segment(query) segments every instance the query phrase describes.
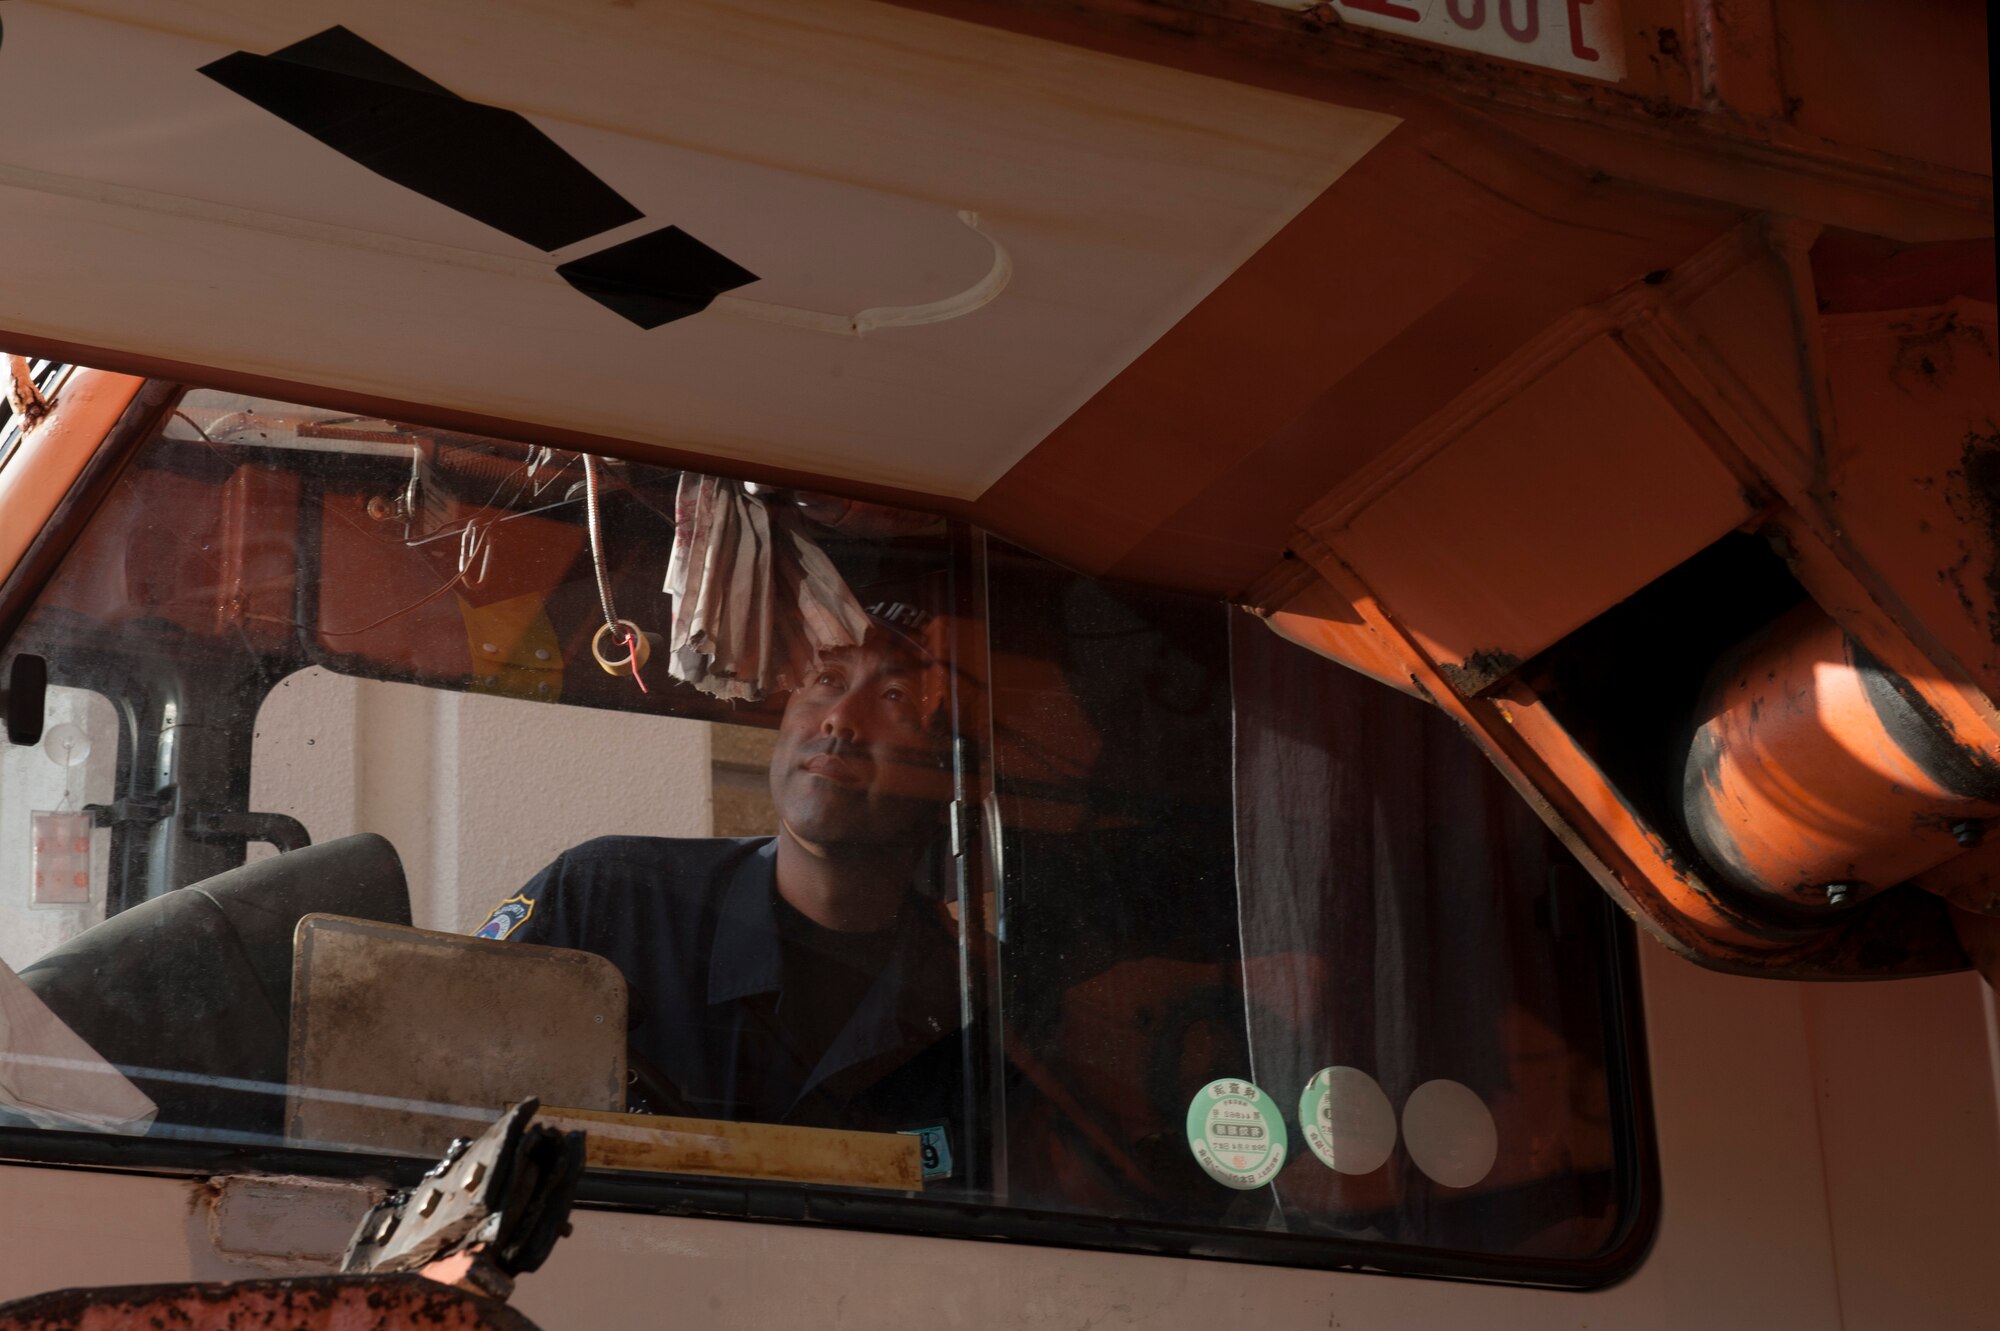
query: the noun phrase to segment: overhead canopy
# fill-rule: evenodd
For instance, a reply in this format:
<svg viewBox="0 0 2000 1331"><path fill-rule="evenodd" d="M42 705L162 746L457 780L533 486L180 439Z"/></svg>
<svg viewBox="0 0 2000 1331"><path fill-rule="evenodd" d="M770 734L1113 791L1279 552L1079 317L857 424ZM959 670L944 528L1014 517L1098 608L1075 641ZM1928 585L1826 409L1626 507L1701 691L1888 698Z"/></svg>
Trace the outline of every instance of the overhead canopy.
<svg viewBox="0 0 2000 1331"><path fill-rule="evenodd" d="M0 303L13 330L958 498L981 493L1393 129L1397 120L876 5L615 7L516 9L499 25L488 5L177 6L102 5L102 17L36 4L10 4L0 62L0 194L10 258L0 273ZM344 154L202 71L235 50L263 57L337 25L465 100L518 111L580 165L582 179L544 184L507 126L469 118L430 134L426 91L399 98L372 70L337 78L300 63L278 69L301 101L341 102L328 115L368 120ZM648 329L570 288L557 266L672 225L756 276L699 315ZM520 213L562 215L593 176L632 207L583 217L583 236L547 251L368 168L374 152L435 195L480 175Z"/></svg>
<svg viewBox="0 0 2000 1331"><path fill-rule="evenodd" d="M1431 22L1402 42L1391 5L1345 29L1322 12L1219 18L1164 8L1144 22L1114 7L643 0L595 6L334 0L305 4L12 0L0 49L0 344L550 442L590 446L956 511L1085 569L1235 596L1277 565L1299 517L1555 321L1687 259L1757 209L1775 208L1910 241L1990 232L1990 182L1966 168L1977 146L1927 131L1930 161L1896 172L1883 153L1789 149L1727 117L1662 137L1657 107L1692 97L1687 54L1661 34L1680 0L1551 5L1533 42Z"/></svg>

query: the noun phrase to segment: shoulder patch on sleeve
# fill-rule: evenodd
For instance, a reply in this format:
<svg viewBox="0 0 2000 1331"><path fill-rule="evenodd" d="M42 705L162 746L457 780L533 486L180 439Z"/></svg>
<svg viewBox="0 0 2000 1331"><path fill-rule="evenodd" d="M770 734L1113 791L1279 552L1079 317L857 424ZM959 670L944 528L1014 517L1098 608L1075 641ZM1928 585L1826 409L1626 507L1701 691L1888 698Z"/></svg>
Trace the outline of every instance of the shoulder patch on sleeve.
<svg viewBox="0 0 2000 1331"><path fill-rule="evenodd" d="M532 916L537 902L525 895L516 895L501 903L481 926L473 932L473 937L496 940L505 940Z"/></svg>

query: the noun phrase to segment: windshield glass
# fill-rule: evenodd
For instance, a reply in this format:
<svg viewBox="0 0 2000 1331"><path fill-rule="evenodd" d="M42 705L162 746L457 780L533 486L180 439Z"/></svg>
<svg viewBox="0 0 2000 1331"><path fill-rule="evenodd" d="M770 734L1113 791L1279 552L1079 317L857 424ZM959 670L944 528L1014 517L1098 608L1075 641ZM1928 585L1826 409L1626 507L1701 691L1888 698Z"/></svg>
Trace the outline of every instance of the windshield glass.
<svg viewBox="0 0 2000 1331"><path fill-rule="evenodd" d="M1640 1174L1618 932L1598 891L1441 713L1282 641L1240 609L1084 577L977 531L924 514L216 392L188 391L137 451L5 648L48 661L47 735L0 768L0 913L10 1010L0 1115L9 1124L423 1159L527 1095L591 1136L602 1193L634 1178L695 1180L676 1205L924 1228L1334 1264L1368 1244L1460 1255L1486 1275L1595 1261L1628 1238ZM699 1188L719 1176L746 1181L727 1203Z"/></svg>

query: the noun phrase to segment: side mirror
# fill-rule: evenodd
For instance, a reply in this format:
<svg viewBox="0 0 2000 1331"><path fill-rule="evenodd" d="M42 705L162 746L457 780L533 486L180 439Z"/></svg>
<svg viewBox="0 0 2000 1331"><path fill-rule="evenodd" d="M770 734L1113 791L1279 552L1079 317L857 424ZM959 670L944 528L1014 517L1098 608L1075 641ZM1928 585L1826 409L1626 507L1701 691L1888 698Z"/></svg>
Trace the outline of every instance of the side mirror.
<svg viewBox="0 0 2000 1331"><path fill-rule="evenodd" d="M37 654L21 653L13 657L4 689L0 689L0 708L4 708L6 733L10 743L17 745L32 745L39 742L43 734L48 675L47 659Z"/></svg>

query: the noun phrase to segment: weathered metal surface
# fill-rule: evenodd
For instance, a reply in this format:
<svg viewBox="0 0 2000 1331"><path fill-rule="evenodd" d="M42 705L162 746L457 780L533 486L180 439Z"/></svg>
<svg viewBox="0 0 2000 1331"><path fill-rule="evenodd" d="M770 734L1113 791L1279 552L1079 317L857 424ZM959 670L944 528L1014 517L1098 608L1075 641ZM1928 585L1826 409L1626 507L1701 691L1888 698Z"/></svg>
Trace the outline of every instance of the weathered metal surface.
<svg viewBox="0 0 2000 1331"><path fill-rule="evenodd" d="M55 1291L0 1306L0 1331L128 1331L132 1328L173 1328L177 1331L477 1331L537 1331L534 1322L503 1303L410 1273L366 1276L325 1276L226 1283L123 1286Z"/></svg>
<svg viewBox="0 0 2000 1331"><path fill-rule="evenodd" d="M1851 564L1867 571L1873 596L1906 633L1915 635L1935 662L1932 673L1969 682L1990 697L2000 694L2000 322L1989 302L1957 297L1917 308L1863 310L1828 315L1822 319L1824 369L1831 418L1825 439L1824 469L1808 499L1840 534ZM1878 301L1899 294L1893 287L1875 296ZM1984 268L1991 282L1991 249Z"/></svg>
<svg viewBox="0 0 2000 1331"><path fill-rule="evenodd" d="M29 356L7 355L0 358L6 360L9 376L6 398L10 410L23 419L23 433L33 430L50 411L52 404L35 384Z"/></svg>
<svg viewBox="0 0 2000 1331"><path fill-rule="evenodd" d="M265 1270L274 1275L328 1274L338 1271L362 1215L385 1195L384 1187L365 1182L294 1175L240 1174L211 1177L194 1187L193 1200L196 1217L205 1217L208 1240L217 1255L233 1264Z"/></svg>
<svg viewBox="0 0 2000 1331"><path fill-rule="evenodd" d="M587 1160L592 1168L791 1181L826 1185L920 1191L923 1187L920 1139L909 1134L550 1108L540 1111L541 1122L587 1132Z"/></svg>
<svg viewBox="0 0 2000 1331"><path fill-rule="evenodd" d="M1944 729L1906 681L1886 670L1820 610L1807 603L1717 664L1697 712L1683 780L1683 808L1689 831L1714 874L1740 890L1806 913L1844 909L1954 857L1982 838L1985 820L2000 813L2000 767Z"/></svg>
<svg viewBox="0 0 2000 1331"><path fill-rule="evenodd" d="M413 1155L440 1155L454 1138L486 1131L499 1107L532 1095L591 1109L623 1107L627 998L623 979L608 960L584 952L478 939L316 914L300 922L294 956L286 1131L293 1140L327 1141Z"/></svg>

